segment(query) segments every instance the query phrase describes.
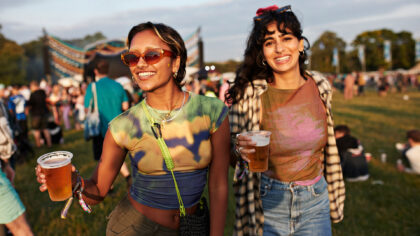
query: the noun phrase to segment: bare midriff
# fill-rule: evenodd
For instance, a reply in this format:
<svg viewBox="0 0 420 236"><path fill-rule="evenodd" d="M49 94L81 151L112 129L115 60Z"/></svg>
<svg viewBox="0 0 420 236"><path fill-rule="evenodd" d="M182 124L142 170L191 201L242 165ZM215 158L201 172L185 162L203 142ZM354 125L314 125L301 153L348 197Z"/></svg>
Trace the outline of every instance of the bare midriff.
<svg viewBox="0 0 420 236"><path fill-rule="evenodd" d="M132 206L146 217L151 220L163 226L173 229L178 229L179 227L180 216L179 209L175 209L171 210L161 209L150 207L140 203L135 200L129 195L128 194L128 198ZM189 214L193 214L197 208L197 204L189 208L186 208L186 213Z"/></svg>

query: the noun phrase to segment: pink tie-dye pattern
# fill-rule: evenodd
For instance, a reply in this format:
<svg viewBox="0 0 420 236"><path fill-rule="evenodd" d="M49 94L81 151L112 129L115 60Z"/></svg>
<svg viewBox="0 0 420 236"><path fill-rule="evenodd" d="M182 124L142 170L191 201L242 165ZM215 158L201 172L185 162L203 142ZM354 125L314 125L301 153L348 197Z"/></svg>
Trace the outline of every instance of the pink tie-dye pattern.
<svg viewBox="0 0 420 236"><path fill-rule="evenodd" d="M289 94L290 97L284 102L281 101L282 96L274 88L267 96L263 96L263 111L262 128L272 132L270 144L270 161L271 165L270 170L276 170L276 176L281 179L284 178L288 180L298 180L311 181L317 178L321 171L320 158L322 154L322 149L326 144L327 131L326 128L326 112L320 99L313 81L310 81L294 92Z"/></svg>

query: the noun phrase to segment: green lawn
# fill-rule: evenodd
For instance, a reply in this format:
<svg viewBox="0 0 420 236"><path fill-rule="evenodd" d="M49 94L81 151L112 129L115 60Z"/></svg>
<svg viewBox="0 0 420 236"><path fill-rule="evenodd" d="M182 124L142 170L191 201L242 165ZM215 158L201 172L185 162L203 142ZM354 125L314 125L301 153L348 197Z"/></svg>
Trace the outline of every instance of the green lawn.
<svg viewBox="0 0 420 236"><path fill-rule="evenodd" d="M371 177L368 181L361 183L346 183L345 219L340 223L333 225L333 235L420 235L420 221L418 217L420 210L420 176L398 173L395 168L395 163L399 155L394 146L396 142L404 141L406 129L420 128L420 92L413 91L406 94L411 98L407 101L402 99L403 94L390 94L386 97L379 97L373 92L368 92L365 96L357 97L349 101L344 101L341 93L335 91L333 106L335 124L347 124L351 129L353 135L361 140L367 152L372 152L373 158L369 165ZM105 235L107 216L126 192L125 180L120 176L116 179L115 190L102 204L94 206L91 214L84 213L78 205L73 203L66 220L60 219L60 212L65 202L51 202L47 193L38 192L38 184L35 179L34 168L36 164L36 157L26 163L17 166L17 173L15 181L16 187L27 209L27 216L36 235ZM80 171L83 176L88 177L96 165L92 155L91 143L83 140L82 132L68 131L65 134L65 144L48 149L43 147L36 151L38 156L49 151L60 150L67 150L74 153L73 163ZM234 204L233 193L230 191L227 225L224 235L232 235ZM378 158L381 152L387 152L387 163L381 163ZM374 184L373 180L381 180L384 184Z"/></svg>

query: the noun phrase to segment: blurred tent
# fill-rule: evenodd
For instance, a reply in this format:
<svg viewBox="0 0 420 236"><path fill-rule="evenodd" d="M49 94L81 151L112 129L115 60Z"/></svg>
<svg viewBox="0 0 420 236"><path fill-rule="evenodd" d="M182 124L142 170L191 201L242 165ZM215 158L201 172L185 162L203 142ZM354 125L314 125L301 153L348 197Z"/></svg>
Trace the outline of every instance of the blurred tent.
<svg viewBox="0 0 420 236"><path fill-rule="evenodd" d="M135 92L134 91L134 90L133 86L132 81L129 77L123 76L122 77L116 78L115 81L121 84L125 90L129 91L131 93Z"/></svg>
<svg viewBox="0 0 420 236"><path fill-rule="evenodd" d="M129 68L124 64L122 62L120 58L120 53L116 54L105 55L100 53L95 53L95 54L91 60L86 64L85 64L83 76L86 82L90 76L90 78L94 78L94 67L97 61L101 59L106 59L109 63L109 68L108 77L113 78L113 79L125 76L130 78L131 74Z"/></svg>
<svg viewBox="0 0 420 236"><path fill-rule="evenodd" d="M224 80L228 80L226 81L233 82L235 80L236 74L235 72L226 72L222 74L223 81Z"/></svg>
<svg viewBox="0 0 420 236"><path fill-rule="evenodd" d="M76 75L72 77L68 77L60 78L57 83L64 87L78 87L83 80L82 76L80 75Z"/></svg>
<svg viewBox="0 0 420 236"><path fill-rule="evenodd" d="M195 79L195 76L199 70L200 69L196 67L192 67L188 66L186 68L186 73L184 78L184 82L187 83L189 83Z"/></svg>
<svg viewBox="0 0 420 236"><path fill-rule="evenodd" d="M131 74L128 67L121 62L120 55L127 48L125 40L120 39L102 40L87 45L83 48L78 47L56 37L51 35L46 35L48 46L48 55L50 64L54 75L61 81L67 81L61 83L70 83L68 78L72 78L77 75L83 75L83 81L91 81L94 77L94 66L98 60L103 59L109 61L110 66L108 76L113 79L121 77L126 77L130 78ZM199 54L200 28L198 28L195 32L188 36L185 40L188 53L185 81L191 81L198 74L198 79L207 78L207 72L203 71L199 71L198 67L200 59Z"/></svg>
<svg viewBox="0 0 420 236"><path fill-rule="evenodd" d="M81 74L86 82L88 77L92 78L94 77L93 68L96 62L100 59L108 60L110 64L109 77L114 78L130 75L129 69L121 62L120 55L126 48L124 40L115 39L109 40L101 40L88 45L84 48L80 48L70 44L56 37L48 35L47 37L48 43L49 61L54 73L59 79L66 78L71 78L77 75L81 76Z"/></svg>
<svg viewBox="0 0 420 236"><path fill-rule="evenodd" d="M415 74L420 73L420 62L417 63L417 64L407 71L411 74Z"/></svg>

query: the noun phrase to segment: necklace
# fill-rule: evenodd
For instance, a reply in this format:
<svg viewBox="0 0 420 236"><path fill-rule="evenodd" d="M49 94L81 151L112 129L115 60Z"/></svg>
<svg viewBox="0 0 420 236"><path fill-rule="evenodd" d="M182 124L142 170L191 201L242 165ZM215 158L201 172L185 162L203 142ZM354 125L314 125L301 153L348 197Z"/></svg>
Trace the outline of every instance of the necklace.
<svg viewBox="0 0 420 236"><path fill-rule="evenodd" d="M145 99L145 103L147 107L147 109L158 115L161 122L162 123L166 123L175 119L179 114L183 108L183 107L185 103L186 94L184 90L183 93L183 98L181 107L180 107L174 115L172 115L172 113L174 110L174 109L169 111L162 114L162 112L158 110L155 109L147 104L147 96Z"/></svg>

